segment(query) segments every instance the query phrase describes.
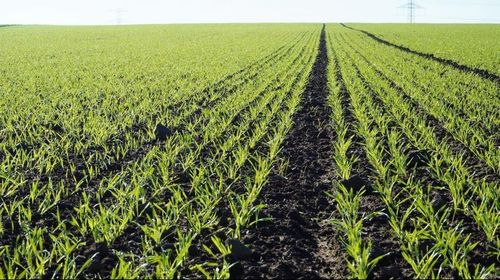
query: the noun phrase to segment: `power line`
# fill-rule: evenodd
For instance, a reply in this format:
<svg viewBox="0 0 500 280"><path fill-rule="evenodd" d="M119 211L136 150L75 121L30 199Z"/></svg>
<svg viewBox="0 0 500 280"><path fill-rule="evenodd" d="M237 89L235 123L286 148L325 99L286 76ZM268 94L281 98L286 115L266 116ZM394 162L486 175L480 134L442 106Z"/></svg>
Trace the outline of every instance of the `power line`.
<svg viewBox="0 0 500 280"><path fill-rule="evenodd" d="M500 18L495 18L497 19L491 18L472 18L454 17L450 17L430 16L424 16L424 18L430 19L434 19L438 20L442 19L449 20L463 21L480 22L488 23L489 22L494 23L498 23L500 22Z"/></svg>
<svg viewBox="0 0 500 280"><path fill-rule="evenodd" d="M475 2L466 1L462 2L454 0L455 1L447 2L436 2L436 4L440 5L444 5L463 6L491 6L496 7L500 6L500 3L498 2L481 2L473 1Z"/></svg>

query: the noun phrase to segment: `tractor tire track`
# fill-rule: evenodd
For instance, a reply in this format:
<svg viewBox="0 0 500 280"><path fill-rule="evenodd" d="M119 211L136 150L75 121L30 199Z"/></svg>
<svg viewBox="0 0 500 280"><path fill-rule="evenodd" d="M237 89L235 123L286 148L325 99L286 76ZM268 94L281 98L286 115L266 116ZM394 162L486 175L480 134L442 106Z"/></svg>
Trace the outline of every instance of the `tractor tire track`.
<svg viewBox="0 0 500 280"><path fill-rule="evenodd" d="M275 173L270 175L268 185L261 191L262 202L269 206L262 214L267 217L271 217L272 221L258 223L257 228L246 233L243 240L255 251L251 260L242 262L242 275L233 275L237 278L281 278L285 279L302 278L337 278L342 276L342 260L339 253L341 249L334 237L333 228L329 225L323 225L322 221L327 220L334 210L334 204L327 199L325 192L331 189L334 173L332 144L333 138L331 130L325 121L330 119L331 112L327 104L328 91L327 84L326 69L328 61L324 26L321 34L318 54L310 75L308 84L302 96L301 107L294 115L294 126L285 140L281 155L289 161L289 169L286 178Z"/></svg>

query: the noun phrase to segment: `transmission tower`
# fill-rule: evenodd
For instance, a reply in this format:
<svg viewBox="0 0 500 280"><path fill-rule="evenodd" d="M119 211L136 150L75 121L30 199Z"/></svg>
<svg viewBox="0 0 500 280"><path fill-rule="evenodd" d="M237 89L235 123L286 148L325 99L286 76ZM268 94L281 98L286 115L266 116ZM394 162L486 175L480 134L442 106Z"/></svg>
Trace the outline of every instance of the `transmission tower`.
<svg viewBox="0 0 500 280"><path fill-rule="evenodd" d="M123 21L123 14L127 12L127 10L119 8L115 8L117 9L112 9L108 11L114 13L115 13L115 23L118 25L122 23Z"/></svg>
<svg viewBox="0 0 500 280"><path fill-rule="evenodd" d="M408 18L408 22L410 23L414 23L415 21L415 14L416 9L422 9L423 7L417 4L416 4L414 0L408 0L408 2L404 5L403 5L398 8L402 8L407 9Z"/></svg>

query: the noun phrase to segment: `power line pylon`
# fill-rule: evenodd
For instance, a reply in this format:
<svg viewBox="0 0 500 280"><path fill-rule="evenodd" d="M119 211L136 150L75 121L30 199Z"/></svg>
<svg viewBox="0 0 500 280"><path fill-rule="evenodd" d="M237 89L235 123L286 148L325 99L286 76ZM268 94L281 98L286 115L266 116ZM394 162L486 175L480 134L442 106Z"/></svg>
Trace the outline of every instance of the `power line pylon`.
<svg viewBox="0 0 500 280"><path fill-rule="evenodd" d="M118 26L119 25L123 22L123 14L127 12L127 10L120 8L115 8L117 9L112 9L108 11L114 13L115 13L115 22Z"/></svg>
<svg viewBox="0 0 500 280"><path fill-rule="evenodd" d="M415 10L418 9L422 9L423 7L417 4L416 4L414 0L408 0L408 2L404 5L403 5L398 8L402 8L407 9L408 17L408 22L410 23L414 23L415 21Z"/></svg>

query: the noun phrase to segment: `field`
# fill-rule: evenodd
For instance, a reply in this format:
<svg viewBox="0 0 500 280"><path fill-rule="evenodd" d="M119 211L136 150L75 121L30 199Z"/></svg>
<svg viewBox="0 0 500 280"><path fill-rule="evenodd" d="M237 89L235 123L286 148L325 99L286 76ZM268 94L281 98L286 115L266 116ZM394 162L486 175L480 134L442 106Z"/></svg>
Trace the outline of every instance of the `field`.
<svg viewBox="0 0 500 280"><path fill-rule="evenodd" d="M500 37L500 28L496 25L491 25L483 24L479 25L455 24L421 24L409 26L404 24L381 24L377 25L363 24L353 24L349 26L369 32L389 41L396 42L400 45L405 46L417 51L431 54L444 59L449 59L471 67L486 70L499 76L500 72L500 53L498 49L498 41Z"/></svg>
<svg viewBox="0 0 500 280"><path fill-rule="evenodd" d="M498 50L500 25L465 26L334 24L235 24L231 25L169 25L96 27L7 26L0 29L0 278L259 278L496 278L500 276L500 198L500 61Z"/></svg>

